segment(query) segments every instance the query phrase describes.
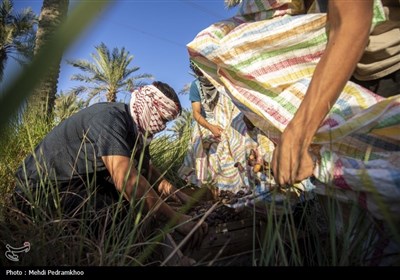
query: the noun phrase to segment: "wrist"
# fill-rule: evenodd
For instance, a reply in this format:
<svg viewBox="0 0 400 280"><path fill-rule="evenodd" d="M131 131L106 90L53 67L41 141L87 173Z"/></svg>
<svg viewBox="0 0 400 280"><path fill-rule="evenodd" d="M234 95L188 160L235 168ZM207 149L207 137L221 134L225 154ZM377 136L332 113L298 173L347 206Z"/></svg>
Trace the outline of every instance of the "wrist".
<svg viewBox="0 0 400 280"><path fill-rule="evenodd" d="M296 141L302 146L308 146L311 144L315 134L317 131L326 113L327 112L321 112L317 109L313 110L309 110L310 106L306 106L306 104L302 104L291 121L289 123L283 133L289 135L287 136L292 138Z"/></svg>
<svg viewBox="0 0 400 280"><path fill-rule="evenodd" d="M306 126L302 125L297 125L294 123L289 123L289 124L284 131L281 137L282 138L291 139L291 142L298 146L302 150L307 150L311 144L314 136L314 132Z"/></svg>
<svg viewBox="0 0 400 280"><path fill-rule="evenodd" d="M160 193L164 195L169 195L171 192L172 185L171 184L169 181L163 178L159 184L158 187L159 194Z"/></svg>
<svg viewBox="0 0 400 280"><path fill-rule="evenodd" d="M206 120L205 119L204 125L205 123L205 128L206 128L211 131L212 131L213 125Z"/></svg>

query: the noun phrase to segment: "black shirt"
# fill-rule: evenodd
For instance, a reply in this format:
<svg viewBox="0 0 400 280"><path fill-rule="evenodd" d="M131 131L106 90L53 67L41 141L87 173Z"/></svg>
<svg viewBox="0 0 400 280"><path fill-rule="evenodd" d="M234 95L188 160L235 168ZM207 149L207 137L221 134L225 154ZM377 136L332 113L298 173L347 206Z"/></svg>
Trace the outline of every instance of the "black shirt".
<svg viewBox="0 0 400 280"><path fill-rule="evenodd" d="M98 103L82 110L67 119L54 128L42 141L35 149L34 154L27 157L24 162L17 171L16 175L20 180L25 181L25 174L23 166L25 165L26 175L30 181L37 182L46 174L50 180L59 182L72 180L88 176L100 172L107 170L101 158L103 156L118 155L130 157L135 144L137 153L143 149L138 149L139 145L136 141L138 134L137 128L130 114L128 105L121 103Z"/></svg>

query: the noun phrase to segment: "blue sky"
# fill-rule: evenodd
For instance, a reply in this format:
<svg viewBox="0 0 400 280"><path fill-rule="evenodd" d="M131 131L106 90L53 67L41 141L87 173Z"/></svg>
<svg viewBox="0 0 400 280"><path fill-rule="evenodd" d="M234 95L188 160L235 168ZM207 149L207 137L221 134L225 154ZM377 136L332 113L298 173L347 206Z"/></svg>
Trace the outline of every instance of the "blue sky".
<svg viewBox="0 0 400 280"><path fill-rule="evenodd" d="M154 75L156 79L168 83L178 92L188 83L192 80L189 67L188 54L186 46L199 32L213 23L232 16L236 13L236 9L229 10L225 8L223 0L158 0L117 0L82 34L80 39L64 54L64 59L91 59L90 54L96 51L93 47L103 42L111 49L115 47L120 48L124 47L134 58L131 65L141 67L135 74L148 73ZM77 69L63 62L59 80L58 90L66 91L77 84L69 79L72 74L80 73ZM34 12L39 15L43 0L14 0L14 9L19 12L22 8L31 7ZM183 107L189 108L190 104L187 95L180 96ZM120 99L126 98L128 100L127 96L119 96ZM10 60L7 67L12 68ZM70 5L75 1L70 0Z"/></svg>

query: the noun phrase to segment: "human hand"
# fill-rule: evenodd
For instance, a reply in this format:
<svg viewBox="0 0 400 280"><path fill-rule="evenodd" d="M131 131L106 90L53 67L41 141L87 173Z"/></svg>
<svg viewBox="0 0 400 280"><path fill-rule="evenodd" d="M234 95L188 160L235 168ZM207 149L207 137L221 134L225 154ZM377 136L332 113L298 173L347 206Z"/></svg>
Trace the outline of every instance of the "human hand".
<svg viewBox="0 0 400 280"><path fill-rule="evenodd" d="M301 135L287 128L282 135L280 140L273 153L273 157L271 163L272 171L276 182L281 186L292 185L312 176L315 164L309 152L309 145L305 144L302 140L303 139Z"/></svg>
<svg viewBox="0 0 400 280"><path fill-rule="evenodd" d="M208 231L208 224L205 222L200 223L200 221L197 222L192 220L192 217L188 215L181 214L179 218L178 219L178 227L176 228L179 233L186 237L186 236L191 235L189 238L188 243L184 245L186 249L187 248L191 249L200 247L201 244L204 238Z"/></svg>
<svg viewBox="0 0 400 280"><path fill-rule="evenodd" d="M191 206L195 205L198 201L193 198L182 191L174 187L170 182L165 179L164 179L159 183L158 188L158 192L160 196L164 199L172 199L174 202L182 204L186 204L190 206Z"/></svg>
<svg viewBox="0 0 400 280"><path fill-rule="evenodd" d="M197 200L183 192L184 191L178 190L176 194L182 204L187 205L193 206L194 205L199 202Z"/></svg>
<svg viewBox="0 0 400 280"><path fill-rule="evenodd" d="M221 137L223 130L220 126L216 125L213 125L211 124L209 129L216 139L220 141L221 139Z"/></svg>
<svg viewBox="0 0 400 280"><path fill-rule="evenodd" d="M259 154L257 150L251 148L250 153L247 159L247 164L251 167L252 167L254 173L261 172L259 171L264 171L264 162L263 158Z"/></svg>
<svg viewBox="0 0 400 280"><path fill-rule="evenodd" d="M171 200L179 204L181 202L177 194L177 190L168 180L164 179L159 183L157 190L161 198L166 199L173 199Z"/></svg>

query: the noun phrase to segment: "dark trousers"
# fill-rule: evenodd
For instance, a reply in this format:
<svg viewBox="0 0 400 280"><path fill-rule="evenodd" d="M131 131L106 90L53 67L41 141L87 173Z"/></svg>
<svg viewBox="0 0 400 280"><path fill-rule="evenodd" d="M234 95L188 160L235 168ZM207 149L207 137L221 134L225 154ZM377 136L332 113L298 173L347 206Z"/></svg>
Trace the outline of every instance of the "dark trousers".
<svg viewBox="0 0 400 280"><path fill-rule="evenodd" d="M383 97L388 97L400 94L400 70L399 70L395 72L382 78L374 80L364 81L358 80L353 77L351 80L352 81L362 86Z"/></svg>

